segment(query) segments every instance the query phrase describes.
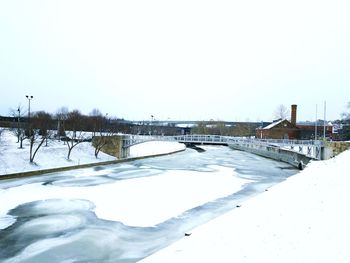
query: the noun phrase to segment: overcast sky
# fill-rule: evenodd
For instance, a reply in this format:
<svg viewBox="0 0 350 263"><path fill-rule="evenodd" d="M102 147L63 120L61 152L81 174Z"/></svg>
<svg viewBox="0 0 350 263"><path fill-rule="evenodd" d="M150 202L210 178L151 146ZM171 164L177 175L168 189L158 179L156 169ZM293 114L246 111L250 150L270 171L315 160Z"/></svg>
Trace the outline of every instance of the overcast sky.
<svg viewBox="0 0 350 263"><path fill-rule="evenodd" d="M319 105L319 117L323 116L323 101L327 100L327 114L330 119L338 119L350 100L350 0L315 1L305 0L284 1L280 0L222 1L191 0L89 1L66 1L0 0L0 115L6 115L19 104L27 107L26 94L35 96L32 102L32 110L44 110L54 113L59 107L66 106L71 110L78 109L87 114L94 108L99 108L101 112L131 120L148 120L152 114L157 119L207 120L250 121L271 120L278 105L298 104L298 120L313 120L315 116L315 104Z"/></svg>

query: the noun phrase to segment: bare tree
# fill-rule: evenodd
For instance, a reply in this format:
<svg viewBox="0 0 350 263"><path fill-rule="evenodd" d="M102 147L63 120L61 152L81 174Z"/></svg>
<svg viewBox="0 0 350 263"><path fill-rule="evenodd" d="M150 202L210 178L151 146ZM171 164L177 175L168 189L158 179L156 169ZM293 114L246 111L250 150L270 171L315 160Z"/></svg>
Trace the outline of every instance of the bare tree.
<svg viewBox="0 0 350 263"><path fill-rule="evenodd" d="M90 120L92 126L92 130L93 134L92 136L95 136L98 131L100 132L105 121L103 116L99 109L96 108L91 111L89 120Z"/></svg>
<svg viewBox="0 0 350 263"><path fill-rule="evenodd" d="M30 163L33 163L36 155L38 151L46 140L46 145L47 145L47 141L51 134L50 130L50 126L51 122L52 119L50 114L43 111L39 111L41 112L36 112L31 119L31 121L29 129L30 155Z"/></svg>
<svg viewBox="0 0 350 263"><path fill-rule="evenodd" d="M65 121L67 120L69 111L67 107L62 107L58 109L56 113L57 125L57 136L60 141L61 136L65 136L64 132L65 130Z"/></svg>
<svg viewBox="0 0 350 263"><path fill-rule="evenodd" d="M92 143L95 148L95 158L98 158L98 154L108 142L110 137L114 134L112 127L108 127L108 120L107 118L102 116L102 114L98 109L94 109L90 114L90 119L92 120L93 126L93 138ZM98 131L100 136L96 136L96 131Z"/></svg>
<svg viewBox="0 0 350 263"><path fill-rule="evenodd" d="M25 133L25 130L23 129L20 130L21 132L19 135L20 146L19 147L21 150L23 147L23 141L28 138Z"/></svg>
<svg viewBox="0 0 350 263"><path fill-rule="evenodd" d="M51 114L48 113L43 111L40 111L35 113L31 121L32 122L32 126L38 129L39 129L39 136L40 134L44 138L46 142L46 146L48 146L48 139L52 136L52 132L51 128L53 123Z"/></svg>
<svg viewBox="0 0 350 263"><path fill-rule="evenodd" d="M26 112L20 104L19 104L17 108L15 109L10 109L10 113L13 117L17 118L17 122L16 126L18 127L13 128L12 131L15 135L17 138L17 143L20 143L20 147L18 148L23 148L23 141L28 138L27 137L25 133L25 128L22 121L26 113Z"/></svg>
<svg viewBox="0 0 350 263"><path fill-rule="evenodd" d="M94 152L95 158L98 158L98 155L103 148L108 142L109 137L110 137L114 134L112 133L102 134L101 132L100 136L95 136L92 141L93 143L94 148L95 146L95 150Z"/></svg>
<svg viewBox="0 0 350 263"><path fill-rule="evenodd" d="M274 118L277 119L286 119L289 115L290 114L288 109L285 105L281 104L278 106L277 107L274 112Z"/></svg>
<svg viewBox="0 0 350 263"><path fill-rule="evenodd" d="M74 111L68 113L66 122L68 127L69 127L69 131L65 130L67 145L68 149L67 158L69 161L71 153L74 147L81 143L89 140L83 132L82 129L84 120L84 116L81 114L79 110L72 110Z"/></svg>
<svg viewBox="0 0 350 263"><path fill-rule="evenodd" d="M95 158L98 158L98 154L109 141L110 137L114 135L115 133L113 129L111 127L107 132L106 127L104 127L105 132L101 131L103 130L101 128L100 135L101 136L97 136L93 137L92 143L95 148Z"/></svg>
<svg viewBox="0 0 350 263"><path fill-rule="evenodd" d="M45 140L45 137L41 136L40 137L39 131L41 130L37 129L32 129L30 133L29 139L30 145L30 163L34 163L34 159L38 151L43 144Z"/></svg>
<svg viewBox="0 0 350 263"><path fill-rule="evenodd" d="M72 132L74 131L65 132L69 135L67 136L66 136L68 151L67 156L67 160L70 160L70 156L72 151L74 147L83 142L89 141L89 140L86 135L83 131L78 131Z"/></svg>
<svg viewBox="0 0 350 263"><path fill-rule="evenodd" d="M196 134L207 134L208 132L207 126L205 122L203 121L201 121L197 123L197 126L193 128L193 132Z"/></svg>
<svg viewBox="0 0 350 263"><path fill-rule="evenodd" d="M215 134L220 135L227 135L225 134L226 132L226 127L224 122L219 120L218 121L217 120L213 126Z"/></svg>

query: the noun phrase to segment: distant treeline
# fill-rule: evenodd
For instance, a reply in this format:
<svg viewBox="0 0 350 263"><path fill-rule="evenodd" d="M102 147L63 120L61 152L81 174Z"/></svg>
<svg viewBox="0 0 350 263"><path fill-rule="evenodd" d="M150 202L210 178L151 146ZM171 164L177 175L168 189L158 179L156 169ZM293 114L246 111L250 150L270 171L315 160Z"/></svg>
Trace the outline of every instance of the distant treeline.
<svg viewBox="0 0 350 263"><path fill-rule="evenodd" d="M163 125L147 123L142 123L136 124L122 119L112 118L108 118L102 114L88 115L81 114L77 109L73 111L54 115L41 111L32 113L28 122L28 116L0 116L0 127L16 128L20 127L24 128L30 123L31 128L56 130L60 130L60 134L65 130L80 130L94 132L107 132L148 135L164 135L201 134L207 134L229 136L255 136L255 129L262 123L250 122L237 122L228 124L221 121L199 121L195 127L178 127L174 125Z"/></svg>
<svg viewBox="0 0 350 263"><path fill-rule="evenodd" d="M124 133L129 134L142 134L146 135L150 134L155 135L179 135L183 133L182 128L171 126L159 126L147 124L132 124L134 123L122 119L112 118L98 114L96 115L82 115L79 111L75 110L64 114L54 115L42 111L34 112L28 119L28 116L0 116L0 127L13 128L27 128L30 124L31 129L42 129L57 130L61 135L65 130L78 131L85 131L97 133L102 132Z"/></svg>

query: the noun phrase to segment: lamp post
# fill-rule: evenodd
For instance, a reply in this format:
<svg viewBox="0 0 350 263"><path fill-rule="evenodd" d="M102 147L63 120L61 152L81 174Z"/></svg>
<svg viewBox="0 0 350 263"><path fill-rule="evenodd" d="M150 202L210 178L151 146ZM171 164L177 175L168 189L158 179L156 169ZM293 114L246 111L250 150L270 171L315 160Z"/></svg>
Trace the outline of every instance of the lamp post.
<svg viewBox="0 0 350 263"><path fill-rule="evenodd" d="M19 106L17 110L18 112L18 127L19 129L20 119L20 109Z"/></svg>
<svg viewBox="0 0 350 263"><path fill-rule="evenodd" d="M31 136L30 125L30 107L31 101L33 98L33 96L31 95L26 95L26 97L28 100L28 128L29 136Z"/></svg>
<svg viewBox="0 0 350 263"><path fill-rule="evenodd" d="M150 135L152 135L152 128L154 117L155 116L151 115L151 130Z"/></svg>
<svg viewBox="0 0 350 263"><path fill-rule="evenodd" d="M20 139L20 134L21 136L20 131L20 107L18 107L17 112L18 110L18 114L17 119L18 117L17 122L18 120L17 125L17 139L18 139L17 143L18 143Z"/></svg>

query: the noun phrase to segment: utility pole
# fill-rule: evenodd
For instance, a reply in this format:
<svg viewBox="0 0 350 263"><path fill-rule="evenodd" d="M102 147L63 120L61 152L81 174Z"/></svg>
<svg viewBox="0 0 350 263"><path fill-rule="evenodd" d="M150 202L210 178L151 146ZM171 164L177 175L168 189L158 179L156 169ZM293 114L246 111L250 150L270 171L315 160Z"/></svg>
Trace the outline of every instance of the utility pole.
<svg viewBox="0 0 350 263"><path fill-rule="evenodd" d="M20 108L19 106L17 110L18 112L18 126L20 122Z"/></svg>
<svg viewBox="0 0 350 263"><path fill-rule="evenodd" d="M326 140L326 101L324 101L324 120L323 135L323 139Z"/></svg>
<svg viewBox="0 0 350 263"><path fill-rule="evenodd" d="M30 107L31 101L33 98L33 96L26 95L26 97L28 100L28 127L29 137L31 136L30 123Z"/></svg>
<svg viewBox="0 0 350 263"><path fill-rule="evenodd" d="M17 139L18 139L17 143L19 142L21 134L19 133L21 133L20 126L20 122L21 110L19 106L17 110L18 111L18 115L17 130Z"/></svg>
<svg viewBox="0 0 350 263"><path fill-rule="evenodd" d="M315 124L315 142L317 139L317 109L318 111L317 107L317 103L316 105L316 109Z"/></svg>

